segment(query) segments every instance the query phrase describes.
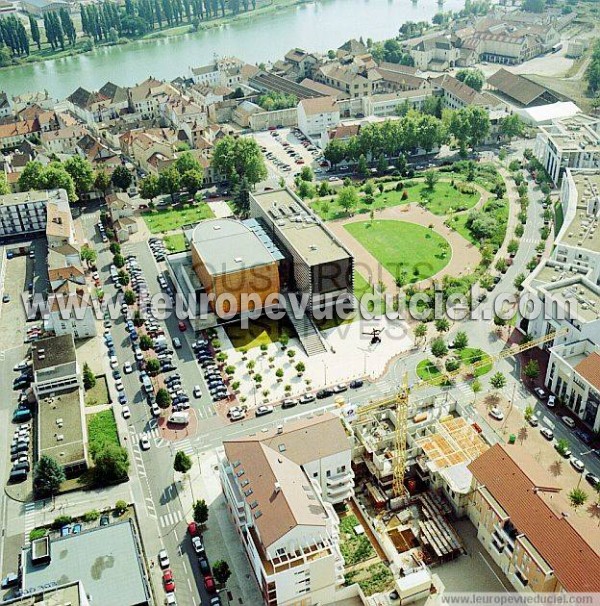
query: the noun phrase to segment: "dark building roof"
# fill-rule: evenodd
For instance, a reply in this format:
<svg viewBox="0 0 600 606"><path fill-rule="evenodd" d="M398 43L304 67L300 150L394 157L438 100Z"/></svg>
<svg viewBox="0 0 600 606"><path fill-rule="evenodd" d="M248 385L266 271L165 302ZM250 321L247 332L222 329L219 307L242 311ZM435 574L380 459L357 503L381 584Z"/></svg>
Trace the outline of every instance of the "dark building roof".
<svg viewBox="0 0 600 606"><path fill-rule="evenodd" d="M282 93L295 95L299 100L309 98L325 96L321 93L296 83L280 76L262 71L260 71L248 81L254 87L262 91L272 91Z"/></svg>
<svg viewBox="0 0 600 606"><path fill-rule="evenodd" d="M543 104L554 103L561 100L554 93L547 89L523 76L515 74L503 68L501 68L490 77L487 81L488 85L496 89L501 93L523 105L528 106L534 103L538 105Z"/></svg>
<svg viewBox="0 0 600 606"><path fill-rule="evenodd" d="M65 335L56 336L38 340L32 345L32 361L34 371L37 371L77 361L76 360L76 352L73 337L70 333Z"/></svg>

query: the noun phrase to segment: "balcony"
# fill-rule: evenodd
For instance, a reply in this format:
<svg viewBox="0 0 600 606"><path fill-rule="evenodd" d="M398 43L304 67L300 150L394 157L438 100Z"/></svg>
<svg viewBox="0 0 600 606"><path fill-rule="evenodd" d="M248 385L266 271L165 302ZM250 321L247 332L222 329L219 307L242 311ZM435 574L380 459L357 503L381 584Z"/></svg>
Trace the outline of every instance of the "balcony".
<svg viewBox="0 0 600 606"><path fill-rule="evenodd" d="M354 479L355 475L352 469L345 470L347 471L327 477L327 486L334 486L334 485L346 483Z"/></svg>

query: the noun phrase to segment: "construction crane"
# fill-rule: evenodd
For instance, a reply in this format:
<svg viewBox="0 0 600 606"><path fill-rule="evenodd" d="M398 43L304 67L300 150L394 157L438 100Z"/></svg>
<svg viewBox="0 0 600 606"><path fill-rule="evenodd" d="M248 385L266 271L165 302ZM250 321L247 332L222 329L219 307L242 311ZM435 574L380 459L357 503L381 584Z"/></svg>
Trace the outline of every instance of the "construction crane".
<svg viewBox="0 0 600 606"><path fill-rule="evenodd" d="M465 372L465 368L460 368L454 371L441 373L432 379L420 381L411 387L408 382L408 375L405 373L398 391L394 396L360 407L356 411L357 419L386 408L395 408L396 419L395 430L395 440L396 454L393 469L393 493L395 497L406 497L406 488L404 483L406 464L406 451L409 395L414 391L437 386L451 381ZM563 328L536 339L507 348L495 355L486 355L480 360L468 365L467 372L468 376L463 378L464 382L468 381L475 376L477 370L490 364L494 364L503 359L517 355L530 349L551 341L568 332L568 328Z"/></svg>

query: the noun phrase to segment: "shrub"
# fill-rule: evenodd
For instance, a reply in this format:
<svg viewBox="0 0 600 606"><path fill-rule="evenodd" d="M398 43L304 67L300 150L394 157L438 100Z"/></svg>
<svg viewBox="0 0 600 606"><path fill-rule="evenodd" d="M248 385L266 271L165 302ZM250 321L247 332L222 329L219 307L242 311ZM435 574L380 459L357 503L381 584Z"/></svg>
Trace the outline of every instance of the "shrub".
<svg viewBox="0 0 600 606"><path fill-rule="evenodd" d="M86 522L91 522L95 521L99 519L100 515L99 511L94 509L83 514L82 519Z"/></svg>
<svg viewBox="0 0 600 606"><path fill-rule="evenodd" d="M47 529L39 527L41 528L35 528L30 531L29 536L30 541L34 541L41 538L45 537L47 533Z"/></svg>
<svg viewBox="0 0 600 606"><path fill-rule="evenodd" d="M70 524L72 521L72 517L67 515L63 515L58 517L53 521L52 527L55 529L59 529L64 526Z"/></svg>
<svg viewBox="0 0 600 606"><path fill-rule="evenodd" d="M123 500L118 500L115 504L115 509L118 515L123 515L123 513L127 510L128 506L127 502Z"/></svg>

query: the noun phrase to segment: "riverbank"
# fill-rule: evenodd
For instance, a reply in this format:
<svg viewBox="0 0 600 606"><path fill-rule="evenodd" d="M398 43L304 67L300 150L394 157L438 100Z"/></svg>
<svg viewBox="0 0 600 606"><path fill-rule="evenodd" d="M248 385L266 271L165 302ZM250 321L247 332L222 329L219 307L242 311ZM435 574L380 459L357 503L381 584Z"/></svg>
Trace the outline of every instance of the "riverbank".
<svg viewBox="0 0 600 606"><path fill-rule="evenodd" d="M300 5L316 3L320 0L267 0L261 5L257 5L257 8L246 12L219 17L206 22L200 22L197 28L191 23L180 24L173 27L165 27L136 38L120 38L116 41L110 42L94 43L89 37L80 37L74 46L67 46L63 49L53 50L48 43L44 43L39 51L33 46L29 56L13 59L13 64L0 67L0 74L26 65L57 60L93 52L98 49L122 46L134 43L143 43L185 35L201 34L216 28L235 23L241 24L266 15L289 9ZM82 36L81 32L77 34Z"/></svg>

